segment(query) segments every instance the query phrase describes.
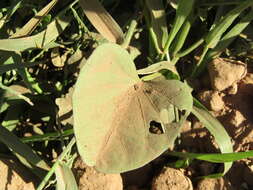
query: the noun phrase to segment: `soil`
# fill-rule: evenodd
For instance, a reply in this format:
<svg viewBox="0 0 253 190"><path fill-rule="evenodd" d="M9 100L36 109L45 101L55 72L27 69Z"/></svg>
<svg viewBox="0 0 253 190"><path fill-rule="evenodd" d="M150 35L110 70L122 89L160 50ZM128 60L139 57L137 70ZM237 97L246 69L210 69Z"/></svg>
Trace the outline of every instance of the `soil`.
<svg viewBox="0 0 253 190"><path fill-rule="evenodd" d="M35 188L34 179L37 178L30 173L29 173L27 169L21 164L16 160L10 159L1 159L0 162L0 189L3 190L35 190Z"/></svg>
<svg viewBox="0 0 253 190"><path fill-rule="evenodd" d="M195 161L184 169L174 169L167 166L170 162L166 153L155 160L143 167L136 170L121 174L103 174L84 164L81 159L77 159L73 167L73 171L76 177L80 190L159 190L222 190L249 190L253 189L253 159L245 159L234 163L232 168L223 178L215 179L199 179L196 177L218 172L222 169L222 165L209 163L202 161ZM208 69L210 76L203 76L203 80L197 81L197 97L224 126L233 140L234 150L237 152L242 151L253 150L253 110L251 109L253 105L253 72L252 68L246 68L244 63L219 58L210 63ZM209 132L204 128L205 127L192 116L185 124L180 137L180 141L175 148L177 151L200 152L219 152L218 148ZM26 177L25 169L20 172L16 171L20 167L17 162L6 160L1 160L0 163L0 190L34 190L34 183L26 179L33 179L33 177ZM71 109L70 92L67 96L57 100L56 102L60 109L59 115L65 123L72 124L71 113ZM231 73L237 73L232 76Z"/></svg>

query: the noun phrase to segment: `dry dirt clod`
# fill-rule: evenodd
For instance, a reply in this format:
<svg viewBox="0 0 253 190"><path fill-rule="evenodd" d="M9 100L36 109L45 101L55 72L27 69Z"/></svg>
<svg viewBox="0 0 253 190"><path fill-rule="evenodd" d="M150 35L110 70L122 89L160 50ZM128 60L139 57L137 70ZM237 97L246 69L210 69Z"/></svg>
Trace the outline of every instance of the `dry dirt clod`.
<svg viewBox="0 0 253 190"><path fill-rule="evenodd" d="M1 190L35 190L35 188L33 183L34 182L30 181L35 179L33 175L26 171L28 170L25 168L20 164L16 161L8 159L1 159L0 162L0 187Z"/></svg>
<svg viewBox="0 0 253 190"><path fill-rule="evenodd" d="M208 90L206 91L200 92L199 94L199 98L204 105L208 107L208 109L212 110L213 111L219 111L223 109L225 105L223 100L221 96L220 96L218 91L212 91Z"/></svg>
<svg viewBox="0 0 253 190"><path fill-rule="evenodd" d="M239 81L245 76L247 72L246 65L240 61L236 61L228 59L217 58L208 64L208 68L210 79L211 84L213 89L218 91L222 91L233 85L235 83Z"/></svg>
<svg viewBox="0 0 253 190"><path fill-rule="evenodd" d="M122 180L120 174L104 174L97 171L94 168L87 166L79 157L74 164L74 167L73 172L76 177L78 185L79 185L79 190L123 190L123 185Z"/></svg>
<svg viewBox="0 0 253 190"><path fill-rule="evenodd" d="M63 97L59 98L56 98L55 102L59 109L58 113L59 117L59 122L60 122L64 125L69 124L73 125L72 107L72 100L73 88L70 88L68 93Z"/></svg>
<svg viewBox="0 0 253 190"><path fill-rule="evenodd" d="M220 179L205 179L199 182L197 187L196 190L234 190L234 189L230 183L226 180L222 178L218 178Z"/></svg>
<svg viewBox="0 0 253 190"><path fill-rule="evenodd" d="M152 190L193 190L192 184L189 178L185 176L184 175L180 170L178 170L171 168L164 168L160 174L156 177L155 176L152 182Z"/></svg>

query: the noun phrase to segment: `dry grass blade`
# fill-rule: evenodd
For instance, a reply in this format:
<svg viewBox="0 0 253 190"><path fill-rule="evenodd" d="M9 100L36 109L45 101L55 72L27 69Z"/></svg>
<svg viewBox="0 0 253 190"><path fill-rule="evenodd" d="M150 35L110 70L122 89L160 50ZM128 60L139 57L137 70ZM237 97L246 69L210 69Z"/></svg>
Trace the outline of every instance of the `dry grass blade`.
<svg viewBox="0 0 253 190"><path fill-rule="evenodd" d="M114 19L111 16L104 8L98 0L79 0L79 2L85 14L89 20L101 35L109 41L112 42L120 44L122 43L124 38L123 33L121 29Z"/></svg>
<svg viewBox="0 0 253 190"><path fill-rule="evenodd" d="M23 29L18 30L16 33L11 36L11 38L15 38L24 37L30 35L42 19L54 6L58 1L59 0L53 0L48 4L40 11L21 28Z"/></svg>

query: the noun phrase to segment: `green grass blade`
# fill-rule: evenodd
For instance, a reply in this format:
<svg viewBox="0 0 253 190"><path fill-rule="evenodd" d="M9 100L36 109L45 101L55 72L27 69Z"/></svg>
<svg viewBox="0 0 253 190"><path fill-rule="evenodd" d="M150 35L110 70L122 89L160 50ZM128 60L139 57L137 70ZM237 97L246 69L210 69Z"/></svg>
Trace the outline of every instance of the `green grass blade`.
<svg viewBox="0 0 253 190"><path fill-rule="evenodd" d="M163 59L165 55L169 49L172 42L176 36L176 35L182 26L186 19L190 14L193 8L195 0L179 0L178 5L178 7L176 12L176 16L173 27L172 28L170 32L164 48L163 55L161 59Z"/></svg>
<svg viewBox="0 0 253 190"><path fill-rule="evenodd" d="M49 24L45 30L35 35L27 37L11 39L1 39L0 42L0 50L11 51L23 51L31 49L40 48L42 48L57 38L64 30L68 25L70 23L70 19L62 15L57 18Z"/></svg>
<svg viewBox="0 0 253 190"><path fill-rule="evenodd" d="M40 11L31 19L19 30L14 34L10 37L13 38L23 37L26 36L32 33L36 27L44 17L45 15L49 13L49 12L54 6L58 1L59 0L53 0L49 3Z"/></svg>
<svg viewBox="0 0 253 190"><path fill-rule="evenodd" d="M232 144L229 136L219 121L215 118L196 100L194 100L194 106L192 112L204 125L210 132L213 136L214 136L215 140L219 146L221 153L232 153L233 151ZM232 164L231 162L228 162L224 164L224 170L223 174L224 174L231 168Z"/></svg>
<svg viewBox="0 0 253 190"><path fill-rule="evenodd" d="M58 138L63 138L69 136L69 135L73 135L74 133L73 129L68 129L66 130L65 130L61 132L56 132L48 133L41 135L36 135L28 137L25 137L21 138L21 141L24 143L37 142L42 141L59 140L61 140Z"/></svg>
<svg viewBox="0 0 253 190"><path fill-rule="evenodd" d="M47 183L48 181L54 173L56 168L57 168L58 164L62 163L61 162L67 155L71 150L73 146L76 142L75 138L72 138L68 145L67 146L63 151L60 156L59 156L57 160L51 168L50 170L39 185L36 190L42 190Z"/></svg>
<svg viewBox="0 0 253 190"><path fill-rule="evenodd" d="M179 52L183 46L190 30L191 26L191 25L193 18L191 20L190 18L186 20L183 25L181 29L176 36L175 40L174 40L170 49L170 52L173 56L174 57L177 52Z"/></svg>
<svg viewBox="0 0 253 190"><path fill-rule="evenodd" d="M218 44L214 49L212 49L209 55L210 56L212 57L220 53L231 44L238 35L240 35L243 30L250 24L253 19L253 10L251 10L248 14L243 17L227 34L223 37L222 38Z"/></svg>
<svg viewBox="0 0 253 190"><path fill-rule="evenodd" d="M253 1L251 0L248 0L244 1L239 5L235 8L233 9L222 19L217 24L208 34L205 39L206 43L206 46L209 48L214 48L224 32L230 27L234 20L239 16L241 12L250 6L253 5Z"/></svg>
<svg viewBox="0 0 253 190"><path fill-rule="evenodd" d="M195 153L177 152L171 152L168 154L175 156L185 158L195 159L202 160L214 163L220 163L237 161L242 159L251 158L253 157L253 151L247 151L245 152L224 153Z"/></svg>
<svg viewBox="0 0 253 190"><path fill-rule="evenodd" d="M17 1L12 1L12 5L8 8L7 13L4 17L0 19L0 30L4 25L4 24L8 22L9 21L11 16L20 8L23 1L23 0L18 1L16 0Z"/></svg>
<svg viewBox="0 0 253 190"><path fill-rule="evenodd" d="M154 33L156 37L159 48L162 49L165 47L166 40L168 39L168 32L167 25L166 16L164 8L163 1L161 0L146 0L146 5L150 14L150 22L149 22Z"/></svg>
<svg viewBox="0 0 253 190"><path fill-rule="evenodd" d="M33 151L29 146L21 142L18 137L17 137L12 133L5 128L1 126L0 127L0 141L1 141L9 148L14 152L20 155L33 165L45 170L48 170L49 167L44 160L43 160L36 154Z"/></svg>

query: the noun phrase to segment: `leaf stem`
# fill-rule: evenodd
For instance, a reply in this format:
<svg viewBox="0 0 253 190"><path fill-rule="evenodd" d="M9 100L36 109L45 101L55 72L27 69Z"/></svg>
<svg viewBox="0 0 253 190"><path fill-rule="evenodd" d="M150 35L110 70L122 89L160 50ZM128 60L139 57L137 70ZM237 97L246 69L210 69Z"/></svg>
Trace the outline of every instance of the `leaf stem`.
<svg viewBox="0 0 253 190"><path fill-rule="evenodd" d="M71 150L76 141L74 137L73 137L70 142L60 155L57 160L53 165L50 170L39 185L36 190L42 190L48 181L55 171L55 170L58 165L67 155Z"/></svg>
<svg viewBox="0 0 253 190"><path fill-rule="evenodd" d="M133 35L138 23L137 22L135 19L133 19L130 24L129 28L125 36L124 41L121 46L124 48L127 48L129 45Z"/></svg>

